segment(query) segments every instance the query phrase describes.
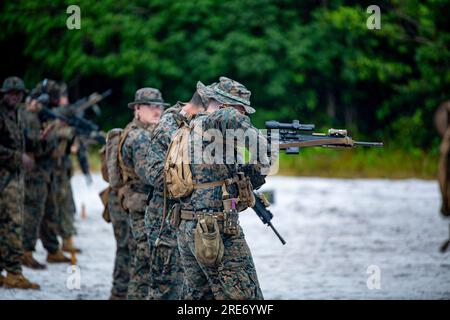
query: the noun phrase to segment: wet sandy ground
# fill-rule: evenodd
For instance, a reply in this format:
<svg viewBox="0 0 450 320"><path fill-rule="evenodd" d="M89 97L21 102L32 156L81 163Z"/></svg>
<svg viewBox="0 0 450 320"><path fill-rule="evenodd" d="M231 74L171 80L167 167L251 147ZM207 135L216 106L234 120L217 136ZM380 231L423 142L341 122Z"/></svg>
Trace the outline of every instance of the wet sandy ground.
<svg viewBox="0 0 450 320"><path fill-rule="evenodd" d="M448 236L448 221L441 218L438 211L440 202L437 183L433 181L411 180L360 180L271 177L264 189L275 191L275 204L270 208L275 216L273 222L288 243L283 247L270 229L263 225L251 209L241 215L241 223L252 251L263 293L267 299L450 299L450 253L440 254L438 248ZM88 216L84 219L77 215L78 234L75 241L83 250L78 259L81 288L72 290L67 285L68 280L74 279L72 271L67 265L52 265L45 271L23 270L29 278L41 284L42 290L36 291L7 290L0 287L0 299L106 299L109 295L115 248L112 226L104 222L101 217L102 206L96 194L105 186L97 174L91 187L87 187L82 176L77 175L73 180L77 205L85 204ZM367 274L368 270L379 270L380 289L369 289L367 282L378 275ZM39 243L36 256L41 261L45 260L45 251ZM369 281L369 285L377 282Z"/></svg>

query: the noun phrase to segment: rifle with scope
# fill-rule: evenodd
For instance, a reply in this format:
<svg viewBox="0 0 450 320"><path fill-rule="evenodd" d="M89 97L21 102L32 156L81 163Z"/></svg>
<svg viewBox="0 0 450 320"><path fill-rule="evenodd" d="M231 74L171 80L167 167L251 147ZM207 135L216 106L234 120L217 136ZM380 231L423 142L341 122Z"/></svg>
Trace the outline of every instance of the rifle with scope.
<svg viewBox="0 0 450 320"><path fill-rule="evenodd" d="M293 120L292 123L283 123L273 120L265 122L266 129L269 129L269 140L273 142L275 141L272 130L278 130L279 138L279 148L285 151L286 154L298 154L301 147L332 147L339 148L368 147L383 147L383 142L371 142L355 141L348 135L348 131L344 129L329 129L327 133L313 133L315 126L314 124L302 124L297 120Z"/></svg>

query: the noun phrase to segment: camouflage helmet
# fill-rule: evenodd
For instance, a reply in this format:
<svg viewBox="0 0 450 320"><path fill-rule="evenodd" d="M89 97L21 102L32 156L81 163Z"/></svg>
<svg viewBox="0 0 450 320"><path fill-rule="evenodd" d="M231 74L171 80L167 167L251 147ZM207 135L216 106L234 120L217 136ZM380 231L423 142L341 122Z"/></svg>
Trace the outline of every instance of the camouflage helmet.
<svg viewBox="0 0 450 320"><path fill-rule="evenodd" d="M136 91L135 96L135 101L132 102L128 104L129 109L134 109L134 106L138 104L157 105L159 105L163 107L170 105L167 103L165 103L159 90L155 88L148 87L146 88L142 88Z"/></svg>
<svg viewBox="0 0 450 320"><path fill-rule="evenodd" d="M49 79L45 79L37 84L35 89L33 90L36 96L37 95L48 94L50 101L52 105L56 105L60 103L59 102L61 94L61 89L59 84L54 80Z"/></svg>
<svg viewBox="0 0 450 320"><path fill-rule="evenodd" d="M59 96L61 92L61 89L58 83L54 80L48 79L44 79L43 81L39 82L36 86L35 91L39 94L47 93L51 96Z"/></svg>
<svg viewBox="0 0 450 320"><path fill-rule="evenodd" d="M18 77L12 76L13 77L9 77L4 80L2 88L1 87L0 92L5 93L11 91L20 91L25 93L29 92L28 91L25 87L24 83L22 79Z"/></svg>
<svg viewBox="0 0 450 320"><path fill-rule="evenodd" d="M251 114L255 112L255 109L250 106L250 97L251 93L245 86L238 82L223 76L219 78L219 83L215 83L209 86L208 92L211 92L211 97L219 102L224 104L235 105L239 105L245 107L246 113Z"/></svg>

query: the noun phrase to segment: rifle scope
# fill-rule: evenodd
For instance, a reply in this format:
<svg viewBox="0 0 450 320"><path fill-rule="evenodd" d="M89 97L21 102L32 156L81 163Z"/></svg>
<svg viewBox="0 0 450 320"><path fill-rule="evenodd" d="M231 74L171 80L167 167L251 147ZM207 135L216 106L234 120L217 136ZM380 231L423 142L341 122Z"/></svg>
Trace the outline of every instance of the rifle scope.
<svg viewBox="0 0 450 320"><path fill-rule="evenodd" d="M303 124L299 123L299 120L293 120L292 123L282 123L277 121L271 120L265 122L266 129L279 129L303 131L312 131L316 128L314 124Z"/></svg>

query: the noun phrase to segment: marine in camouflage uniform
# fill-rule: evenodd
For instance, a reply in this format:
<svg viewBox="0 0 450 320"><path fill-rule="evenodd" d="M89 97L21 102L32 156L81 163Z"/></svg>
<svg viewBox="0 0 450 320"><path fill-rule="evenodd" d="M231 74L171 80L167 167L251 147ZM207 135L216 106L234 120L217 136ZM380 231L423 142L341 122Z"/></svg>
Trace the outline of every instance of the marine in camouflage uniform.
<svg viewBox="0 0 450 320"><path fill-rule="evenodd" d="M70 258L66 257L60 248L54 249L55 244L57 237L61 230L61 210L63 202L60 195L62 191L60 181L61 167L63 163L63 158L67 149L67 145L74 135L74 130L62 121L47 119L43 125L44 129L54 140L55 145L49 155L42 159L45 164L45 168L49 176L51 182L47 194L47 198L42 198L45 204L45 213L41 223L40 232L41 240L47 244L45 245L48 252L47 258L47 262L52 263L67 263L71 261ZM58 107L60 99L60 87L56 81L45 79L39 83L33 91L36 97L41 97L47 94L47 103L43 106L50 109Z"/></svg>
<svg viewBox="0 0 450 320"><path fill-rule="evenodd" d="M63 137L61 142L67 145L64 154L59 161L56 171L56 184L58 185L57 200L60 205L59 210L60 221L59 226L59 233L63 240L62 250L68 252L81 252L81 250L73 245L73 237L76 233L75 224L74 225L76 210L72 187L70 181L73 174L73 165L70 156L72 148L75 144L76 138L74 132L70 136ZM60 83L59 108L63 110L69 105L69 102L67 92L67 85L64 83ZM64 110L61 114L65 114Z"/></svg>
<svg viewBox="0 0 450 320"><path fill-rule="evenodd" d="M228 299L238 300L245 299L263 299L250 250L246 242L242 228L238 225L239 235L231 235L223 233L223 219L217 218L221 238L224 244L223 259L217 264L212 266L201 263L196 256L194 235L199 215L203 212L213 212L219 216L223 211L223 188L225 184L214 186L195 188L190 196L181 199L182 219L178 231L178 244L185 273L185 283L183 293L184 299L215 299L219 300ZM248 116L242 113L253 113L254 109L250 105L250 92L242 84L222 76L219 83L208 86L210 98L221 104L219 109L208 114L202 115L193 120L193 135L200 130L218 129L226 137L226 129L242 129L247 133L259 139L258 143L268 143L259 133L257 129L253 127ZM190 165L194 184L199 184L217 182L235 178L238 172L243 170L243 165L235 164L227 164L224 153L223 164L214 163L210 164L199 164L194 162ZM236 183L225 185L230 198L239 198L239 194ZM244 166L251 166L257 181L261 181L261 176L258 165L248 164ZM203 146L209 145L210 141L204 141ZM235 145L235 153L238 153Z"/></svg>
<svg viewBox="0 0 450 320"><path fill-rule="evenodd" d="M44 247L48 252L54 253L58 251L59 247L56 230L58 224L56 202L54 186L51 175L51 169L54 164L51 155L57 144L56 138L52 133L46 134L42 134L43 126L38 114L42 106L36 99L38 97L32 97L24 114L26 126L26 150L34 159L36 164L34 169L25 176L25 199L24 224L23 228L24 232L23 241L24 250L23 265L35 269L43 269L46 267L39 263L33 258L32 253L35 249L37 239L40 237Z"/></svg>
<svg viewBox="0 0 450 320"><path fill-rule="evenodd" d="M125 300L127 297L128 285L130 280L131 266L131 250L134 240L132 236L127 214L121 206L117 190L115 190L110 186L99 194L105 206L105 209L103 215L104 220L112 223L114 234L116 241L116 251L113 274L113 281L109 300ZM108 170L108 164L106 158L106 148L104 145L100 151L101 157L101 170L103 178L106 182L110 182Z"/></svg>
<svg viewBox="0 0 450 320"><path fill-rule="evenodd" d="M440 146L440 157L438 169L438 180L440 188L442 200L441 209L441 213L447 220L450 216L450 140L450 101L446 101L440 105L435 114L434 120L436 128L442 137L442 140ZM448 239L440 247L440 252L446 252L450 245L450 234ZM449 233L450 231L450 224L449 226Z"/></svg>
<svg viewBox="0 0 450 320"><path fill-rule="evenodd" d="M58 186L57 201L60 205L59 209L60 211L59 234L63 240L63 251L71 252L72 251L80 252L80 249L73 247L72 238L75 235L76 231L74 224L76 209L70 180L72 176L73 172L72 162L70 158L70 145L71 141L68 141L67 151L60 159L60 163L56 170L55 182ZM71 137L72 142L74 137Z"/></svg>
<svg viewBox="0 0 450 320"><path fill-rule="evenodd" d="M23 254L22 239L23 208L24 194L24 167L30 171L34 164L32 159L25 154L24 133L24 126L20 102L23 98L26 91L23 81L15 76L5 79L1 92L3 96L0 102L0 189L1 195L0 200L0 285L7 287L39 289L39 285L29 282L22 274L21 259ZM2 277L1 271L7 270L7 277Z"/></svg>
<svg viewBox="0 0 450 320"><path fill-rule="evenodd" d="M132 263L132 270L131 279L128 288L128 299L147 299L150 278L149 267L149 260L150 254L144 217L149 195L152 191L152 187L145 179L145 172L148 165L148 149L151 143L151 133L160 117L162 106L165 104L158 89L150 88L140 88L135 95L135 101L128 104L128 107L135 110L135 117L133 121L129 123L122 134L121 140L119 144L119 162L121 173L125 186L119 190L119 194L120 200L123 208L127 210L135 246L131 249ZM155 119L151 122L146 118L140 116L140 112L155 112Z"/></svg>
<svg viewBox="0 0 450 320"><path fill-rule="evenodd" d="M108 201L108 205L112 224L116 241L116 252L113 275L113 282L110 299L127 299L128 286L130 281L130 275L132 270L131 261L131 248L135 246L128 218L128 214L124 212L120 204L118 195L116 191L111 191Z"/></svg>
<svg viewBox="0 0 450 320"><path fill-rule="evenodd" d="M204 97L203 85L199 83L193 98L188 104L180 102L165 111L159 123L154 130L152 134L152 142L150 146L148 159L149 165L145 172L146 178L154 188L153 195L146 210L145 218L148 234L150 249L150 267L151 271L150 282L149 299L159 300L164 299L168 299L173 300L181 298L184 276L183 268L181 264L179 251L176 241L176 230L165 222L162 232L160 233L163 214L164 202L164 166L165 158L168 148L173 136L180 126L181 122L189 122L193 115L204 110ZM169 201L167 208L172 205Z"/></svg>

